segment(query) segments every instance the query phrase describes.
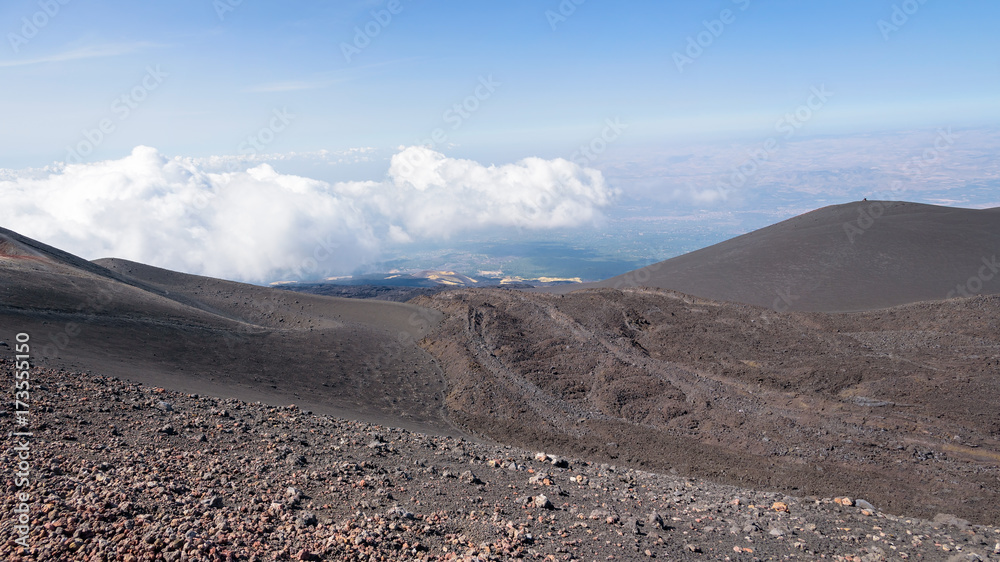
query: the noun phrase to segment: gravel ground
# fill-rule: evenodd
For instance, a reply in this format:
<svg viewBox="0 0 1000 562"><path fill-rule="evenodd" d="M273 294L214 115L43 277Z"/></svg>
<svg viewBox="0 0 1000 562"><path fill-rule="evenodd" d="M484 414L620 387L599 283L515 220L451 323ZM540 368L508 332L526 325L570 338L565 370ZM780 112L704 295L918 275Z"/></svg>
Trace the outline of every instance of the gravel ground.
<svg viewBox="0 0 1000 562"><path fill-rule="evenodd" d="M859 498L799 498L720 485L450 437L442 437L312 414L293 405L278 406L178 393L103 376L33 368L29 426L18 427L12 411L2 412L3 423L12 431L33 431L26 441L30 466L27 485L19 488L15 472L22 442L12 436L3 452L5 467L0 556L7 560L590 560L686 559L695 560L1000 560L1000 528L974 525L943 513L931 521L888 515ZM15 511L25 492L30 509L30 532L20 545ZM13 365L5 359L1 371L13 381Z"/></svg>

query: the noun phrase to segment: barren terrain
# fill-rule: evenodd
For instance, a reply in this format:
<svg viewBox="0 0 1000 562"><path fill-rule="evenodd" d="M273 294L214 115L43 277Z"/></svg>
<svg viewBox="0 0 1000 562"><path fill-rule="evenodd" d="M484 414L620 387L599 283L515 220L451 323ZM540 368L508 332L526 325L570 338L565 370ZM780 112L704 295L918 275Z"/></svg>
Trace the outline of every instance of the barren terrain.
<svg viewBox="0 0 1000 562"><path fill-rule="evenodd" d="M931 521L885 513L858 497L795 497L732 487L609 464L317 415L294 405L275 406L177 392L102 376L35 368L36 396L33 418L31 497L35 507L27 549L13 543L12 517L0 519L0 555L6 560L202 561L251 560L720 560L742 561L769 560L1000 560L1000 528L977 525L943 513ZM15 494L26 490L3 478L3 513L12 513ZM3 463L13 464L17 453L6 447ZM0 369L6 376L12 364L2 359Z"/></svg>
<svg viewBox="0 0 1000 562"><path fill-rule="evenodd" d="M105 268L8 231L0 230L0 340L12 341L17 331L32 334L35 359L48 365L118 376L193 392L211 392L219 396L299 403L322 412L441 432L452 431L441 405L445 385L439 366L413 343L441 319L437 312L401 303L322 297L178 273L122 260L102 260Z"/></svg>
<svg viewBox="0 0 1000 562"><path fill-rule="evenodd" d="M1000 524L1000 378L996 377L1000 358L1000 298L991 296L851 314L786 313L745 305L708 301L673 292L649 289L599 289L563 295L544 295L495 290L459 290L413 301L445 312L448 319L422 342L444 367L449 382L448 413L468 431L503 442L536 447L737 484L801 494L831 494L842 491L864 496L888 511L930 517L943 510L985 523Z"/></svg>
<svg viewBox="0 0 1000 562"><path fill-rule="evenodd" d="M1000 524L1000 303L980 258L970 274L956 265L996 246L998 213L892 205L863 234L865 242L824 265L814 258L844 250L842 241L800 255L795 242L844 232L842 218L858 207L827 208L748 235L727 251L741 268L722 276L718 248L702 255L699 286L752 290L742 302L723 302L659 287L635 287L636 272L619 288L591 288L565 294L499 289L424 291L407 303L313 295L178 273L123 260L87 261L9 231L0 230L0 341L12 343L18 333L30 333L35 381L35 503L37 559L70 558L119 560L125 554L174 560L233 558L403 559L444 557L593 559L663 557L741 560L850 555L869 559L994 557L993 526ZM784 292L796 306L773 307L774 268L786 268L811 290ZM971 297L917 302L970 275L980 280ZM783 261L749 265L766 241ZM864 499L860 509L831 502L841 496ZM538 450L574 461L533 460ZM874 254L873 240L885 243L886 259ZM12 502L13 477L6 476L6 503ZM940 251L938 240L952 240L953 252ZM0 344L0 359L9 360L13 351Z"/></svg>
<svg viewBox="0 0 1000 562"><path fill-rule="evenodd" d="M821 208L697 251L695 251L596 283L537 289L542 292L564 293L582 288L605 287L616 288L653 287L673 290L714 300L751 304L781 310L838 312L870 310L929 300L1000 293L1000 264L997 260L997 250L1000 245L1000 209L966 209L893 201L860 201Z"/></svg>

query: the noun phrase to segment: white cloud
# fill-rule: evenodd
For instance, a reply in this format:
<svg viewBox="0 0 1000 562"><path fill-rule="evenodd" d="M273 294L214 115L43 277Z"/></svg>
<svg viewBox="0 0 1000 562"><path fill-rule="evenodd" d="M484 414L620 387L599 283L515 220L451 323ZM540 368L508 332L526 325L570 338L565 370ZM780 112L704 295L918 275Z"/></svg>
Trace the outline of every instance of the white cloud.
<svg viewBox="0 0 1000 562"><path fill-rule="evenodd" d="M446 238L465 230L494 226L542 229L575 226L592 222L597 218L599 208L609 204L615 192L607 187L600 171L585 168L564 159L546 160L530 157L513 164L485 166L474 161L449 158L425 147L409 147L392 157L389 173L389 181L381 184L367 194L367 199L383 214L398 222L410 236L418 238Z"/></svg>
<svg viewBox="0 0 1000 562"><path fill-rule="evenodd" d="M68 165L42 175L35 170L0 181L0 195L6 203L0 210L0 225L90 259L101 257L119 257L192 273L259 282L292 277L310 279L348 273L376 256L383 242L401 243L442 238L477 229L492 227L549 228L582 225L597 219L599 207L609 204L614 194L600 173L560 159L548 161L532 158L501 166L484 166L473 161L448 158L427 148L411 147L394 156L384 181L330 183L299 176L278 173L269 163L229 172L208 171L201 161L164 157L150 147L138 147L126 158L89 164Z"/></svg>
<svg viewBox="0 0 1000 562"><path fill-rule="evenodd" d="M204 157L183 157L178 160L211 172L233 171L255 165L278 162L296 164L310 164L321 163L329 165L354 164L364 162L375 162L377 149L370 147L355 147L341 150L329 150L325 149L307 152L259 153L254 151L247 151L241 154L221 155L216 155ZM10 170L0 169L0 179L4 179L3 173Z"/></svg>
<svg viewBox="0 0 1000 562"><path fill-rule="evenodd" d="M696 205L712 205L726 201L729 196L729 191L723 188L697 188L689 185L686 189L675 189L672 196L675 200L692 203Z"/></svg>

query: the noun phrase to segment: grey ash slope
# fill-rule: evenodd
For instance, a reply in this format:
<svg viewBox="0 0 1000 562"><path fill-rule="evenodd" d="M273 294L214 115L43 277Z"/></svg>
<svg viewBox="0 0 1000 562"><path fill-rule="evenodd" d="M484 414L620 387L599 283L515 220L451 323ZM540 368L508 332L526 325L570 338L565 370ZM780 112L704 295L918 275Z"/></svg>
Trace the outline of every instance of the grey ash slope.
<svg viewBox="0 0 1000 562"><path fill-rule="evenodd" d="M280 290L177 273L120 260L104 260L93 263L4 229L0 234L0 340L11 340L16 332L30 332L37 357L52 366L91 370L182 390L277 403L295 403L330 413L434 431L452 431L440 407L444 383L438 366L413 342L438 321L440 314L399 303L361 301L292 293Z"/></svg>
<svg viewBox="0 0 1000 562"><path fill-rule="evenodd" d="M377 324L382 328L393 333L406 332L412 339L422 336L430 325L440 321L441 314L412 305L383 301L350 299L294 292L182 273L117 258L105 258L92 262L125 278L167 295L172 298L235 320L277 328L288 328L294 324L307 327L328 324L332 322L357 322ZM238 292L240 298L234 298L234 291Z"/></svg>
<svg viewBox="0 0 1000 562"><path fill-rule="evenodd" d="M1000 276L984 264L991 261L1000 246L1000 208L978 210L889 201L866 201L825 207L727 241L584 287L628 287L645 286L674 290L705 298L788 310L832 312L870 310L916 302L945 299L959 285L963 286L985 273L979 294L1000 293ZM564 293L581 287L562 287ZM972 281L973 291L979 286L979 281Z"/></svg>

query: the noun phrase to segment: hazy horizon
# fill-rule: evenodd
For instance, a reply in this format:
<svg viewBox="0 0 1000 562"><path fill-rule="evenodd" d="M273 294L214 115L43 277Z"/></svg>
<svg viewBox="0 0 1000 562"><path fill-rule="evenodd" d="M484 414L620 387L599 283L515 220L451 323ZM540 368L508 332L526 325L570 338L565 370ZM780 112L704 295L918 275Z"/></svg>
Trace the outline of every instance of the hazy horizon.
<svg viewBox="0 0 1000 562"><path fill-rule="evenodd" d="M863 2L811 5L745 0L671 4L571 0L470 6L424 5L403 0L263 6L232 0L149 5L18 0L0 7L6 45L0 49L0 67L10 87L2 93L6 134L0 137L0 225L89 259L119 257L182 271L262 283L296 277L308 280L375 270L387 263L483 269L593 278L681 254L822 206L869 197L968 207L1000 206L1000 107L994 101L1000 81L999 39L990 27L1000 10L995 3Z"/></svg>

